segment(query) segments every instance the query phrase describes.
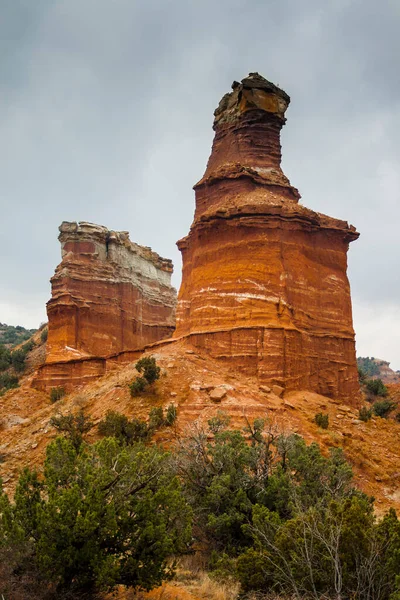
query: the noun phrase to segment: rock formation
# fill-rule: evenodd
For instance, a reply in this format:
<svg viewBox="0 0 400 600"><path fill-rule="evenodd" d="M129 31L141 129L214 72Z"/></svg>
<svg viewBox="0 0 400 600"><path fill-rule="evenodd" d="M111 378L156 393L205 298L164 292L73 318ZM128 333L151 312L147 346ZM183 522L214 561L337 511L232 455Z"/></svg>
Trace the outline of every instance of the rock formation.
<svg viewBox="0 0 400 600"><path fill-rule="evenodd" d="M281 170L280 131L286 120L284 115L290 101L286 93L256 73L251 73L248 77L232 85L233 91L224 96L215 112L213 146L204 177L195 185L196 203L195 217L188 236L177 242L183 258L183 277L178 299L176 337L190 336L191 342L209 352L212 356L229 361L233 367L259 377L260 381L283 386L287 390L311 390L331 397L352 398L359 390L357 373L349 282L346 274L348 244L360 235L348 223L311 211L298 203L300 196Z"/></svg>
<svg viewBox="0 0 400 600"><path fill-rule="evenodd" d="M102 374L104 361L98 359L126 351L141 348L148 344L170 336L174 330L175 320L176 291L170 283L173 266L170 260L162 258L149 248L140 246L130 241L128 232L114 232L104 227L85 222L75 223L63 222L59 229L62 252L62 260L51 280L52 297L47 306L49 324L48 331L46 362L37 379L43 387L47 377L53 385L67 382L72 379L76 383Z"/></svg>

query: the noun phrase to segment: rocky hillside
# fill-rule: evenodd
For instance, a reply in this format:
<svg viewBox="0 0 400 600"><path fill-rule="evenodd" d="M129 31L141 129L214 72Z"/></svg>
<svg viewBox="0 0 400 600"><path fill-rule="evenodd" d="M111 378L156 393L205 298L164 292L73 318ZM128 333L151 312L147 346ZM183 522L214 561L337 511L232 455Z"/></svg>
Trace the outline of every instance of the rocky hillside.
<svg viewBox="0 0 400 600"><path fill-rule="evenodd" d="M390 383L395 383L400 382L400 371L395 371L390 368L390 362L374 357L357 357L357 363L359 368L364 372L367 377L375 379L376 378L382 379L385 384Z"/></svg>
<svg viewBox="0 0 400 600"><path fill-rule="evenodd" d="M157 435L157 441L171 448L194 428L222 412L231 417L231 426L242 429L255 418L264 417L268 428L285 433L295 432L304 437L307 443L317 442L325 454L331 447L342 447L354 471L356 486L376 498L375 508L379 516L392 507L400 511L400 461L398 409L391 412L387 418L372 416L366 421L360 419L360 408L370 409L371 404L365 399L345 403L310 392L285 392L281 387L260 385L256 378L236 372L186 342L160 343L145 354L155 356L162 373L154 390L132 398L129 385L138 374L135 368L135 361L128 364L114 364L101 379L78 388L52 404L49 392L35 390L31 386L37 367L45 358L46 329L34 333L27 358L25 372L20 376L19 387L5 393L1 399L2 407L0 418L0 475L3 479L5 489L11 496L20 472L25 465L35 466L41 473L46 446L58 434L49 422L52 416L84 411L97 425L111 409L129 416L145 418L152 407L174 404L179 412L175 426L162 429ZM197 564L182 563L178 569L176 578L147 594L137 594L124 588L118 589L116 597L120 600L233 600L237 598L238 583L227 585L215 581ZM400 405L400 384L388 384L389 397L384 399ZM315 418L318 413L328 417L328 425L325 429L316 425ZM99 434L97 427L88 433L89 442L98 439Z"/></svg>
<svg viewBox="0 0 400 600"><path fill-rule="evenodd" d="M25 378L26 375L36 370L38 366L42 364L45 358L45 348L47 336L47 327L44 325L30 337L12 348L8 348L5 344L0 344L0 396L3 396L7 390L18 387L21 379Z"/></svg>
<svg viewBox="0 0 400 600"><path fill-rule="evenodd" d="M8 391L2 398L1 433L0 451L2 458L0 472L8 492L13 491L19 471L26 465L36 465L40 472L46 445L57 433L48 423L53 415L84 410L97 424L110 409L123 413L130 417L145 417L153 406L166 406L173 402L178 407L178 419L175 427L159 434L161 443L172 444L177 437L184 436L195 423L205 422L221 410L232 417L231 426L244 427L247 421L262 416L284 433L295 432L303 436L307 442L316 441L326 451L331 447L342 446L354 470L357 486L377 499L376 509L380 512L392 506L400 510L400 451L399 444L400 424L396 420L394 410L387 419L374 416L365 422L359 419L359 409L364 401L344 403L307 391L283 393L282 388L259 385L256 378L233 371L184 342L179 342L161 344L148 353L154 356L163 371L154 393L145 393L136 398L131 398L129 385L137 374L133 363L122 365L115 364L103 377L86 386L82 386L55 403L51 403L49 393L31 389L33 371L22 376L19 388ZM328 429L319 428L314 420L317 413L328 414ZM399 401L397 386L388 386L395 401ZM94 440L99 436L95 427L89 435Z"/></svg>

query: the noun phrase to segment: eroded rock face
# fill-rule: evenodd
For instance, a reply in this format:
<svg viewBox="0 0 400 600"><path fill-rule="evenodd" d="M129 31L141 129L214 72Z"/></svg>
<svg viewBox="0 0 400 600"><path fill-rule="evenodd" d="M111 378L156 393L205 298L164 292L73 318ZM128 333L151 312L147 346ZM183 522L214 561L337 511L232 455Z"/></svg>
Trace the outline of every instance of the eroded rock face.
<svg viewBox="0 0 400 600"><path fill-rule="evenodd" d="M232 92L224 96L215 112L214 128L215 134L211 155L203 178L195 185L196 201L195 217L188 236L177 242L183 258L183 278L178 300L176 337L189 336L194 344L207 350L212 356L229 361L234 367L258 376L263 383L282 385L287 390L306 389L333 397L350 398L359 392L349 283L346 274L348 244L360 235L348 223L311 211L298 203L300 196L281 170L280 130L285 121L285 112L290 100L287 94L257 74L251 74L240 83L234 82Z"/></svg>
<svg viewBox="0 0 400 600"><path fill-rule="evenodd" d="M60 364L66 361L78 361L74 371L78 380L85 369L79 362L83 359L88 359L85 364L89 365L94 377L102 373L102 362L97 365L96 359L143 347L148 344L170 336L174 330L175 320L176 292L170 282L173 266L171 261L162 258L149 248L140 246L130 241L128 232L114 232L104 227L84 222L76 223L63 222L59 229L62 254L62 260L51 280L52 297L47 306L49 324L45 367L53 379L57 379L56 374L60 371L67 373L71 370Z"/></svg>

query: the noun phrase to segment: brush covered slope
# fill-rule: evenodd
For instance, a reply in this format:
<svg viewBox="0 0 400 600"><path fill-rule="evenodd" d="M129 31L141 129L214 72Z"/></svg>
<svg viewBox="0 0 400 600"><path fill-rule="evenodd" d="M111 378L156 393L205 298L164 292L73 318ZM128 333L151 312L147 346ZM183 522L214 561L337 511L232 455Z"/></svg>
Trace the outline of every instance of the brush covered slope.
<svg viewBox="0 0 400 600"><path fill-rule="evenodd" d="M357 357L358 368L369 378L379 378L385 383L400 383L400 371L393 370L390 366L390 362L376 357Z"/></svg>
<svg viewBox="0 0 400 600"><path fill-rule="evenodd" d="M377 499L376 507L379 512L394 507L400 510L400 449L398 444L400 425L395 419L373 416L366 423L359 419L359 411L354 404L328 398L312 392L298 391L285 392L278 386L268 387L259 383L256 377L235 371L185 342L181 341L154 348L151 353L161 368L161 376L154 390L132 398L128 387L137 375L133 362L121 365L114 363L103 377L77 389L52 404L48 392L32 389L32 372L21 379L19 388L7 392L2 398L0 470L7 492L12 492L21 469L26 465L35 466L41 471L46 445L58 434L50 424L51 417L58 414L75 413L82 409L97 424L110 409L133 417L146 417L152 407L176 404L178 416L175 426L158 433L159 441L168 445L181 437L185 437L194 425L206 422L221 411L231 417L231 427L245 428L247 420L265 416L284 433L298 433L309 443L315 440L325 452L331 447L342 447L354 470L356 484L364 491ZM325 431L314 422L317 413L328 414L329 426ZM96 440L98 435L96 428L89 433L89 439Z"/></svg>

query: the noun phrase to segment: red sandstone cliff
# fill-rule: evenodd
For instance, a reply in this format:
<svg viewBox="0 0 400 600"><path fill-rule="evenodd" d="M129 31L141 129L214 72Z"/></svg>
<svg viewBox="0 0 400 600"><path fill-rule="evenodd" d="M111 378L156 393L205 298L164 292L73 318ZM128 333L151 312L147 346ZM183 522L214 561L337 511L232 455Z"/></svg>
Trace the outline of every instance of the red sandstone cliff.
<svg viewBox="0 0 400 600"><path fill-rule="evenodd" d="M297 203L300 197L281 170L280 130L285 122L285 112L290 100L287 94L254 72L240 83L234 82L232 92L224 96L215 112L215 136L211 154L204 177L195 185L196 199L195 217L188 236L177 242L183 258L183 277L178 300L176 337L190 336L192 343L207 350L212 356L229 361L234 367L256 375L264 382L281 384L288 390L305 389L332 397L351 398L359 392L349 283L346 274L348 244L360 235L345 222L317 213Z"/></svg>
<svg viewBox="0 0 400 600"><path fill-rule="evenodd" d="M97 360L120 352L142 348L148 344L170 336L174 330L175 320L176 291L170 283L173 266L171 261L160 257L149 248L140 246L130 241L128 232L110 231L104 227L85 222L75 223L64 222L60 227L59 239L62 247L62 260L51 280L53 296L46 306L49 319L46 363L37 376L35 384L39 387L81 382L102 374L104 361Z"/></svg>

